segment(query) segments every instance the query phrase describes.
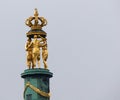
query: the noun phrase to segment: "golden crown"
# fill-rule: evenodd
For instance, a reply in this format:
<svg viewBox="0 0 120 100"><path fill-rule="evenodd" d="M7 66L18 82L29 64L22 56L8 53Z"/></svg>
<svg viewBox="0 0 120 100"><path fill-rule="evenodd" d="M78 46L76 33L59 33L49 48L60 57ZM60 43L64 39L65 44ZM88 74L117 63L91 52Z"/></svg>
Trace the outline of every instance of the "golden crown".
<svg viewBox="0 0 120 100"><path fill-rule="evenodd" d="M42 27L47 25L47 20L43 17L39 17L38 14L39 16L37 9L35 9L34 13L34 17L28 17L30 18L26 19L25 24L30 27L32 28L30 29L42 29Z"/></svg>
<svg viewBox="0 0 120 100"><path fill-rule="evenodd" d="M38 38L40 38L40 36L46 37L46 32L43 31L42 28L43 27L47 25L47 20L43 17L39 17L38 14L39 16L38 11L36 8L34 11L34 15L32 18L32 16L27 19L26 18L25 24L31 28L31 29L27 34L26 32L27 37L29 37L33 38L34 35L37 35Z"/></svg>

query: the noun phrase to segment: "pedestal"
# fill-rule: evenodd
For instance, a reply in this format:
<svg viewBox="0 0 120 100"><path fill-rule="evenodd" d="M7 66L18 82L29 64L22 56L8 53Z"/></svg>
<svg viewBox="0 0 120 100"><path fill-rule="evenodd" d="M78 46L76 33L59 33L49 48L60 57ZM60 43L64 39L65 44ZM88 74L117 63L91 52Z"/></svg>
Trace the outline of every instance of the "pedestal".
<svg viewBox="0 0 120 100"><path fill-rule="evenodd" d="M49 100L50 98L50 94L49 79L53 76L53 72L52 74L49 70L41 68L37 68L33 69L28 69L24 71L21 75L22 78L24 78L24 85L25 87L23 95L24 96L24 100Z"/></svg>

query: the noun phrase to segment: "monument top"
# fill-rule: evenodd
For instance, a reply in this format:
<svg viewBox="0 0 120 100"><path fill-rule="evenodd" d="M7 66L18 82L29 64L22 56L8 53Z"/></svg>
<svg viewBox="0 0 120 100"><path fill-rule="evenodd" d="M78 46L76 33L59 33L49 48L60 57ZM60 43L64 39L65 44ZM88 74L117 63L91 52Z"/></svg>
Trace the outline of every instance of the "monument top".
<svg viewBox="0 0 120 100"><path fill-rule="evenodd" d="M41 62L40 64L41 57L44 65L44 68L47 69L48 67L47 62L48 54L47 43L46 32L43 31L42 28L43 27L47 25L47 20L43 17L39 17L38 10L36 9L35 8L34 15L33 17L28 17L30 18L26 19L25 24L31 28L31 30L27 33L26 34L28 38L25 46L25 49L27 53L27 65L30 70L30 68L34 69L36 66L36 62L39 68L40 68L40 66Z"/></svg>

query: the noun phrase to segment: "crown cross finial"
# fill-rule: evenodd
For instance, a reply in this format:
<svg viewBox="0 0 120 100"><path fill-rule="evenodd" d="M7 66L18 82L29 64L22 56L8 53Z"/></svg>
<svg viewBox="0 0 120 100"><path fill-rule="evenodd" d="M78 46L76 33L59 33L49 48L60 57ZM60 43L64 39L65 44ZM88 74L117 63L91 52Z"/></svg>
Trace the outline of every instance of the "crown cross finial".
<svg viewBox="0 0 120 100"><path fill-rule="evenodd" d="M38 15L39 15L37 9L35 8L34 14L35 18L34 22L34 26L37 26L39 24Z"/></svg>
<svg viewBox="0 0 120 100"><path fill-rule="evenodd" d="M38 16L39 14L37 8L35 8L34 12L34 16Z"/></svg>

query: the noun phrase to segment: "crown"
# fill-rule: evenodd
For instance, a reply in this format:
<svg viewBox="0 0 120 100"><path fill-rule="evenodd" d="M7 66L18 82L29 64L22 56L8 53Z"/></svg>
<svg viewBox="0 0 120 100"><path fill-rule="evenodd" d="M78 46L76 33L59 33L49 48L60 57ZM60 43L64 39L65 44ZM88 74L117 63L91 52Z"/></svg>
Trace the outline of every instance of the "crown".
<svg viewBox="0 0 120 100"><path fill-rule="evenodd" d="M32 16L27 19L26 18L25 24L31 28L31 29L27 34L26 32L27 37L29 37L33 38L34 35L37 35L38 39L40 36L45 37L46 37L46 33L42 30L42 26L43 27L47 25L47 21L44 17L40 17L38 16L39 14L37 9L35 8L34 12L34 16L32 18Z"/></svg>

